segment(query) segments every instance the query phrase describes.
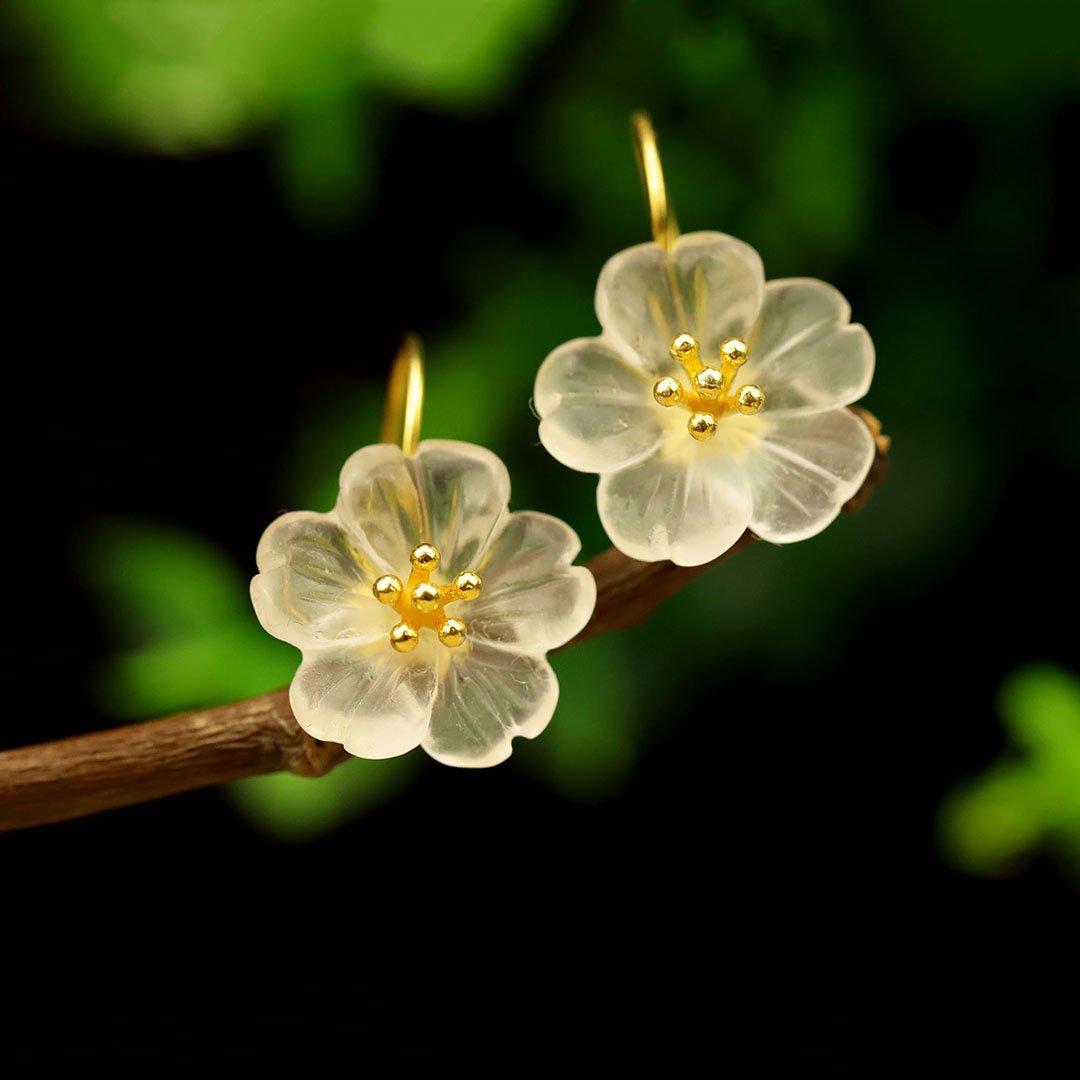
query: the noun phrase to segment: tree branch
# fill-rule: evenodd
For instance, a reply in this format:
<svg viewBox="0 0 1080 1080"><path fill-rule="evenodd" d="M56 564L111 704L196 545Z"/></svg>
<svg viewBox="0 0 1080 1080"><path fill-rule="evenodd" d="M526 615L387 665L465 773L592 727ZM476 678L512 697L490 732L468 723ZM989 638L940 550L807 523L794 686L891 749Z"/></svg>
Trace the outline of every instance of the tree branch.
<svg viewBox="0 0 1080 1080"><path fill-rule="evenodd" d="M0 832L65 820L240 778L285 770L301 776L320 777L349 757L342 747L313 739L297 726L284 689L240 702L0 753ZM663 601L712 566L749 547L757 539L749 530L715 562L695 567L638 562L611 548L588 563L597 581L597 604L590 622L565 649L601 634L638 625ZM860 509L887 471L889 442L876 418L861 408L852 407L873 432L879 453L861 490L844 508L848 513Z"/></svg>

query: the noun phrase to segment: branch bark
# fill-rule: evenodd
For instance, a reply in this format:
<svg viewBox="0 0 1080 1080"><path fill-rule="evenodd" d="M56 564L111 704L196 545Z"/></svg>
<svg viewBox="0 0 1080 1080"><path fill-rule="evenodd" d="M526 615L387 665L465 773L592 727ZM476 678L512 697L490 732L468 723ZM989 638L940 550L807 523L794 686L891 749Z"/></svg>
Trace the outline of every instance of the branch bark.
<svg viewBox="0 0 1080 1080"><path fill-rule="evenodd" d="M315 740L298 727L289 705L286 688L244 701L0 753L0 832L79 817L245 777L285 770L306 777L322 776L350 756L340 746ZM757 539L749 530L715 562L695 567L638 562L611 548L587 563L597 582L597 603L592 618L580 634L563 648L568 648L601 634L637 626L662 602L709 568L747 548ZM860 509L887 471L889 442L875 416L853 406L874 435L879 450L863 487L844 508L849 513Z"/></svg>

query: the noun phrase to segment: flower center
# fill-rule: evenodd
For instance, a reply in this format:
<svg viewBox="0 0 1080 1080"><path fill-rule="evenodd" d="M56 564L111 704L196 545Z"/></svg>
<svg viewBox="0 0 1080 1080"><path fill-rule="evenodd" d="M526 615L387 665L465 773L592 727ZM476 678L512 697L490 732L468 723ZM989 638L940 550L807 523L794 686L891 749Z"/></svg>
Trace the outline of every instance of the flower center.
<svg viewBox="0 0 1080 1080"><path fill-rule="evenodd" d="M733 385L735 374L748 358L748 346L739 338L729 338L720 345L719 367L705 365L701 360L699 342L691 335L683 333L674 338L669 350L672 358L682 364L689 379L691 389L686 389L677 378L666 376L657 381L653 389L653 396L660 405L667 407L681 405L689 411L688 431L696 440L705 441L716 433L719 418L733 411L749 416L759 412L765 401L764 391L756 384L744 384L725 394L726 389Z"/></svg>
<svg viewBox="0 0 1080 1080"><path fill-rule="evenodd" d="M466 640L466 625L458 619L446 616L444 609L450 602L475 600L480 594L483 582L475 572L465 571L457 574L450 585L437 585L431 582L431 574L438 568L441 558L438 549L429 543L422 543L413 550L410 557L412 568L406 586L396 575L384 575L374 582L372 592L377 600L395 609L401 620L390 632L390 643L397 652L408 652L415 648L419 640L419 630L426 627L436 632L441 643L450 648L459 647Z"/></svg>

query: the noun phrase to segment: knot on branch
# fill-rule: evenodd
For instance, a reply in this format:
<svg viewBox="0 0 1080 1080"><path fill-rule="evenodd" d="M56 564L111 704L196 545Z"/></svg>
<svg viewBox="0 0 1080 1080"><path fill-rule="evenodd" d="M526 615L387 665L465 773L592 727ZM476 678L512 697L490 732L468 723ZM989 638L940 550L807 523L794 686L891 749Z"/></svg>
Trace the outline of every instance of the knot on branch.
<svg viewBox="0 0 1080 1080"><path fill-rule="evenodd" d="M299 776L313 778L323 776L349 757L343 747L337 744L323 742L311 736L297 725L289 701L289 692L286 688L243 703L251 707L250 719L254 721L263 737L267 762L266 772L285 770Z"/></svg>

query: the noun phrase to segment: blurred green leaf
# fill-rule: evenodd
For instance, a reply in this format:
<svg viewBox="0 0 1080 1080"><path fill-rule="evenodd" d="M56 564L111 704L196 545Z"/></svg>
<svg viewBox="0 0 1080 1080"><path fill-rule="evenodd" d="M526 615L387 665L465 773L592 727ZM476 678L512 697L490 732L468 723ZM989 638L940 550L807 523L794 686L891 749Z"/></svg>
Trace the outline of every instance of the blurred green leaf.
<svg viewBox="0 0 1080 1080"><path fill-rule="evenodd" d="M76 547L76 556L86 581L103 597L102 613L113 631L128 643L183 638L195 629L225 622L246 610L246 591L231 560L205 538L150 521L124 518L101 520L84 531Z"/></svg>
<svg viewBox="0 0 1080 1080"><path fill-rule="evenodd" d="M123 650L104 664L96 683L97 696L106 710L116 716L132 719L239 699L278 688L290 680L299 660L296 650L264 634L250 606L247 580L224 554L202 537L155 523L131 519L109 519L87 529L76 549L82 577L98 599L104 619Z"/></svg>
<svg viewBox="0 0 1080 1080"><path fill-rule="evenodd" d="M369 87L454 106L479 104L500 93L521 68L521 55L541 41L562 6L562 0L232 0L18 0L14 22L35 59L47 91L42 96L41 120L77 132L119 139L155 152L181 154L234 144L261 128L280 132L283 178L306 219L331 225L358 204L368 155L356 105Z"/></svg>
<svg viewBox="0 0 1080 1080"><path fill-rule="evenodd" d="M267 636L255 620L253 612L241 618L190 630L189 636L179 640L148 642L145 646L116 656L104 665L95 684L100 702L113 715L132 720L197 707L204 707L258 695L289 683L300 661L296 650Z"/></svg>
<svg viewBox="0 0 1080 1080"><path fill-rule="evenodd" d="M597 801L618 792L628 781L635 764L641 740L632 661L615 637L600 637L551 658L560 683L560 700L555 716L544 733L533 743L517 742L514 758L530 771L542 775L549 784L564 795L580 801Z"/></svg>
<svg viewBox="0 0 1080 1080"><path fill-rule="evenodd" d="M758 231L768 236L771 248L782 250L787 240L782 231L793 227L804 234L804 245L814 251L817 265L825 268L828 257L847 253L859 238L866 216L872 159L866 142L871 129L866 116L867 91L853 73L840 68L825 76L815 75L794 94L781 124L774 133L772 160L772 182L778 206L763 206Z"/></svg>
<svg viewBox="0 0 1080 1080"><path fill-rule="evenodd" d="M370 124L360 96L346 97L330 93L326 98L316 95L310 100L297 103L283 113L281 135L277 143L277 157L280 174L297 216L319 229L329 230L354 216L366 201L369 194L369 158Z"/></svg>
<svg viewBox="0 0 1080 1080"><path fill-rule="evenodd" d="M381 83L402 93L431 100L472 104L501 89L513 76L523 50L538 43L562 5L563 0L380 0L365 31L365 55L372 61L374 75Z"/></svg>
<svg viewBox="0 0 1080 1080"><path fill-rule="evenodd" d="M972 873L999 874L1014 868L1019 859L1045 846L1080 864L1080 678L1060 669L1047 666L1026 669L1014 674L1001 690L1001 709L1006 727L1026 755L1011 755L991 768L983 777L959 785L943 803L939 825L942 844L949 858Z"/></svg>
<svg viewBox="0 0 1080 1080"><path fill-rule="evenodd" d="M961 867L972 872L992 875L1009 869L1018 858L1033 851L1042 839L1043 832L1037 783L1028 771L1011 765L991 770L976 783L959 786L943 805L940 829L942 841L948 853Z"/></svg>
<svg viewBox="0 0 1080 1080"><path fill-rule="evenodd" d="M1033 754L1052 747L1056 754L1080 749L1080 680L1064 670L1051 667L1029 669L1016 675L1003 687L1000 703L1005 725L1016 742ZM1080 777L1080 757L1066 753L1065 762Z"/></svg>
<svg viewBox="0 0 1080 1080"><path fill-rule="evenodd" d="M296 842L313 839L332 831L364 811L398 793L411 782L419 770L420 760L417 752L400 758L374 761L350 759L317 780L282 772L249 778L229 785L227 791L236 808L259 829L279 839Z"/></svg>

